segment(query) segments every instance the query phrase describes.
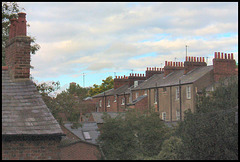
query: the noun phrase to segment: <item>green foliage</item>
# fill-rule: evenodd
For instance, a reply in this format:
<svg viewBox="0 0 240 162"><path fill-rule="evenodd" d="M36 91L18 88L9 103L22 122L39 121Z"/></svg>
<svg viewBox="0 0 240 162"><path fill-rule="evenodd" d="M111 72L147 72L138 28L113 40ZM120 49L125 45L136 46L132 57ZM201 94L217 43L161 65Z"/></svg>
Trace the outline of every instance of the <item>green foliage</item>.
<svg viewBox="0 0 240 162"><path fill-rule="evenodd" d="M84 88L79 85L80 84L72 85L70 84L69 88L65 90L70 94L75 95L79 97L79 99L83 99L88 96L88 94L89 88Z"/></svg>
<svg viewBox="0 0 240 162"><path fill-rule="evenodd" d="M111 118L106 115L104 117L104 125L100 128L101 134L99 138L99 142L107 160L115 160L117 159L122 160L126 160L143 159L143 157L149 157L156 156L161 151L161 147L164 140L168 138L167 136L168 128L164 124L164 123L159 117L158 113L149 113L148 115L139 113L132 111L134 112L126 112L124 117L119 116L115 118Z"/></svg>
<svg viewBox="0 0 240 162"><path fill-rule="evenodd" d="M147 160L179 160L178 154L181 150L180 151L182 144L183 146L182 140L179 138L175 136L171 136L171 137L163 142L162 149L158 155L154 157L149 157L144 159Z"/></svg>
<svg viewBox="0 0 240 162"><path fill-rule="evenodd" d="M204 95L198 98L200 100L196 106L197 110L194 114L190 111L186 111L184 121L180 123L176 133L182 140L183 144L181 148L182 151L179 151L179 156L181 159L202 160L229 160L238 159L238 126L235 122L235 111L237 111L234 107L238 105L238 84L237 80L230 78L227 83L225 79L225 81L220 83L216 89L212 94L208 96Z"/></svg>
<svg viewBox="0 0 240 162"><path fill-rule="evenodd" d="M112 77L113 76L110 76L108 77L104 80L102 80L102 84L100 85L98 85L94 84L93 87L91 87L89 91L89 95L92 96L96 95L105 91L113 88L113 85L114 81Z"/></svg>
<svg viewBox="0 0 240 162"><path fill-rule="evenodd" d="M5 48L8 40L9 34L10 19L19 17L18 16L17 13L25 9L23 8L19 9L19 5L15 2L2 2L2 65L4 66L6 65L5 60ZM37 40L33 37L31 37L31 45L30 50L31 48L31 54L35 54L40 48L40 45L35 42ZM27 24L28 27L31 27L29 26L31 25ZM32 66L31 68L33 68Z"/></svg>

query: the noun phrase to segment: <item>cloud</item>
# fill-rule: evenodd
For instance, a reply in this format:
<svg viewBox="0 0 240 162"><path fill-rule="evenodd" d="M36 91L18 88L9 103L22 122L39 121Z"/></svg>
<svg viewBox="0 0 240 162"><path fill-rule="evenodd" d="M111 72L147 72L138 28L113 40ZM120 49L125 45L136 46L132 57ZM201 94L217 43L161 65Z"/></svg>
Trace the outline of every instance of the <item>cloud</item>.
<svg viewBox="0 0 240 162"><path fill-rule="evenodd" d="M185 56L185 45L189 45L188 53L194 56L201 56L210 57L214 51L233 52L237 55L238 47L238 3L232 2L227 3L197 2L191 3L187 2L175 3L160 2L124 3L120 2L104 3L90 3L86 2L74 3L63 2L59 3L37 2L25 3L21 2L20 6L25 8L27 15L27 20L30 25L28 33L36 38L36 42L40 44L41 48L36 55L32 56L32 65L36 68L31 71L34 76L44 78L65 75L77 76L84 71L88 71L92 74L109 71L122 71L132 69L144 69L148 66L161 66L165 60L172 60L176 59L183 61ZM146 54L156 52L156 56L149 56ZM146 57L137 57L143 55ZM230 35L224 36L230 33Z"/></svg>

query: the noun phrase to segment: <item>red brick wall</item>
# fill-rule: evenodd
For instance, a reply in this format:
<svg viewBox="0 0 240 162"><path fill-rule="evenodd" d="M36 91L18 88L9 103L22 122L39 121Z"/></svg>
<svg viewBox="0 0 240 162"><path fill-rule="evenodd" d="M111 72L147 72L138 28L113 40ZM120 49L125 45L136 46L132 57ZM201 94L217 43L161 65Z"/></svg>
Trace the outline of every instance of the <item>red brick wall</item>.
<svg viewBox="0 0 240 162"><path fill-rule="evenodd" d="M100 157L101 156L100 151L99 151L97 146L90 144L89 144L82 142L76 142L78 143L71 144L67 146L61 146L60 149L60 156L61 160L98 160Z"/></svg>
<svg viewBox="0 0 240 162"><path fill-rule="evenodd" d="M2 139L2 159L5 160L48 160L46 159L58 160L59 158L59 148L57 147L59 144L60 140L48 140L44 139L46 140L24 141L3 141Z"/></svg>
<svg viewBox="0 0 240 162"><path fill-rule="evenodd" d="M220 78L222 78L233 75L236 75L236 61L232 59L222 59L214 58L213 61L214 75L214 79L215 81L219 81Z"/></svg>
<svg viewBox="0 0 240 162"><path fill-rule="evenodd" d="M6 65L8 66L10 71L10 75L13 79L24 78L29 78L30 74L30 37L26 37L26 26L25 13L18 13L19 17L18 20L11 21L10 30L9 40L6 46L5 53L6 57L5 62L6 60Z"/></svg>

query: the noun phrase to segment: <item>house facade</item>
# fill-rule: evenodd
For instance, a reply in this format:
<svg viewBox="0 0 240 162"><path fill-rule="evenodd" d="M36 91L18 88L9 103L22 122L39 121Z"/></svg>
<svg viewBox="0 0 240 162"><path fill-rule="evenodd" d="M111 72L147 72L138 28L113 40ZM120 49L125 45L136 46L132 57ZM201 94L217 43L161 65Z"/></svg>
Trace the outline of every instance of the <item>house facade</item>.
<svg viewBox="0 0 240 162"><path fill-rule="evenodd" d="M160 117L167 122L172 122L182 120L184 119L184 111L191 109L191 111L196 111L196 97L202 90L226 77L237 75L236 62L233 57L233 53L229 54L221 52L215 52L214 54L213 65L207 66L207 64L204 57L194 57L188 56L184 62L179 62L165 61L165 64L164 68L147 68L145 77L140 81L136 79L129 84L128 78L133 77L131 73L129 77L119 77L114 79L114 89L109 90L93 97L95 101L101 108L99 112L120 112L125 110L123 109L120 110L118 104L122 103L122 96L113 92L118 89L122 89L121 93L125 92L125 102L124 108L128 108L143 112L148 111L151 109L156 112L159 112ZM105 108L109 106L109 110Z"/></svg>

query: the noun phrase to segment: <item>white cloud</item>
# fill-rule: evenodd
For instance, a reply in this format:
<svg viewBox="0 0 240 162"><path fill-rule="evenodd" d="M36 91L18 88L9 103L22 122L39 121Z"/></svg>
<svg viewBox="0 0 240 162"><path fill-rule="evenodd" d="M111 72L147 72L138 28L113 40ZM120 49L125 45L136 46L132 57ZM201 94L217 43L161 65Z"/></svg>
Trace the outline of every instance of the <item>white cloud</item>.
<svg viewBox="0 0 240 162"><path fill-rule="evenodd" d="M202 3L195 2L193 3L172 3L162 2L124 3L120 2L108 3L89 3L85 2L75 3L40 3L33 2L19 4L26 9L27 19L31 26L28 31L31 35L36 37L36 42L40 44L41 48L36 55L32 56L32 65L36 68L31 71L34 76L42 78L52 76L57 77L64 74L79 75L74 73L84 70L89 70L92 74L96 72L107 70L111 71L115 70L134 69L144 69L148 66L158 66L166 60L174 60L175 57L182 61L185 56L185 45L189 44L189 54L196 56L212 56L214 51L238 51L238 3L233 2L227 3L206 2ZM156 51L156 56L151 56L143 58L137 58L135 57ZM228 36L223 36L229 33L232 34Z"/></svg>

